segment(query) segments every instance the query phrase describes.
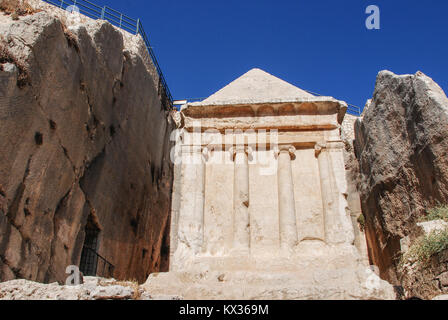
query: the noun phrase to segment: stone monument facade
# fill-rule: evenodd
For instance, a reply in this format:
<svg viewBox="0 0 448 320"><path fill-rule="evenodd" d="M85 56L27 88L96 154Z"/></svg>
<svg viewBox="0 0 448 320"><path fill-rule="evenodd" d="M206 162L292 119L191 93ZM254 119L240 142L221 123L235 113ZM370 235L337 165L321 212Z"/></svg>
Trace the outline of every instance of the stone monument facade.
<svg viewBox="0 0 448 320"><path fill-rule="evenodd" d="M340 129L347 107L346 103L330 97L316 97L259 69L253 69L203 101L184 105L180 111L176 145L171 157L175 164L175 176L171 223L170 272L151 274L145 285L149 291L157 294L180 295L187 299L394 299L393 288L363 264L362 259L354 244L354 233L350 215L347 210L347 186Z"/></svg>

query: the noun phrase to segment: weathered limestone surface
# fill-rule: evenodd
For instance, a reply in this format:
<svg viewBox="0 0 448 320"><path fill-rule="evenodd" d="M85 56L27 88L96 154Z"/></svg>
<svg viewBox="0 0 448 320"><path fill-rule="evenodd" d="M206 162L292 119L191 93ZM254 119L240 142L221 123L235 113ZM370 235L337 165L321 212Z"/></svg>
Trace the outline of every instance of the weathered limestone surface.
<svg viewBox="0 0 448 320"><path fill-rule="evenodd" d="M341 132L341 138L344 143L344 157L347 186L347 200L355 236L355 245L362 257L366 265L369 265L366 237L364 230L363 220L363 216L358 188L359 180L360 182L359 164L356 158L354 147L355 134L354 127L358 117L350 114L346 114L340 128Z"/></svg>
<svg viewBox="0 0 448 320"><path fill-rule="evenodd" d="M17 86L18 68L9 62L0 67L0 81L0 281L23 278L41 282L64 281L66 266L79 263L84 237L84 229L88 216L92 216L100 228L99 253L115 265L115 277L144 281L150 272L166 269L171 194L172 166L169 160L169 135L174 125L168 113L161 104L157 89L157 78L153 77L153 67L144 52L144 44L141 39L122 32L103 21L95 21L81 17L79 21L66 12L38 1L32 2L43 11L14 19L0 12L0 42L20 64L26 67L30 83L21 88Z"/></svg>
<svg viewBox="0 0 448 320"><path fill-rule="evenodd" d="M346 198L347 186L343 153L344 147L339 131L346 109L346 104L331 98L314 97L258 69L253 69L204 101L183 106L180 113L181 137L177 142L178 157L183 161L176 165L172 210L170 272L151 274L144 286L147 291L157 294L178 294L188 299L395 299L392 287L367 268L354 244L355 236Z"/></svg>
<svg viewBox="0 0 448 320"><path fill-rule="evenodd" d="M387 282L380 280L376 274L366 267L357 267L317 271L317 266L307 266L308 271L315 268L316 272L310 272L303 269L294 271L279 271L271 270L264 272L260 271L254 272L237 271L199 272L190 271L170 273L151 274L147 282L142 287L155 294L162 293L169 295L175 295L182 291L182 297L186 299L209 300L221 299L230 300L240 299L249 300L353 300L396 299L392 288Z"/></svg>
<svg viewBox="0 0 448 320"><path fill-rule="evenodd" d="M362 209L366 217L366 229L370 260L379 266L383 278L398 284L400 275L396 269L400 252L400 240L413 233L419 218L423 216L426 210L435 206L437 202L447 203L448 199L448 100L442 89L431 79L419 71L414 75L396 75L388 71L383 71L378 74L373 98L369 103L362 119L356 123L356 135L355 148L361 174L360 189Z"/></svg>
<svg viewBox="0 0 448 320"><path fill-rule="evenodd" d="M108 279L93 277L84 277L84 284L71 286L67 285L59 285L58 283L44 284L22 279L9 281L0 283L0 300L161 300L178 300L182 298L176 295L170 296L154 296L147 292L135 282L122 282L112 279Z"/></svg>
<svg viewBox="0 0 448 320"><path fill-rule="evenodd" d="M448 222L447 222L443 220L431 220L433 221L428 221L417 223L417 226L421 229L420 232L427 235L431 234L431 233L445 230L448 226Z"/></svg>

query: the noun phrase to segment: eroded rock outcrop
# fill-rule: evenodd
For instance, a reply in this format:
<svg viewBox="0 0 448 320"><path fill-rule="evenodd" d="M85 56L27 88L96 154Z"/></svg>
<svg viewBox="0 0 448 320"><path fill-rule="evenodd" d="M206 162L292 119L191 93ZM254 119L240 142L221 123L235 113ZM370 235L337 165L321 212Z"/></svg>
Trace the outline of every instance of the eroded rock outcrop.
<svg viewBox="0 0 448 320"><path fill-rule="evenodd" d="M396 284L400 284L400 274L396 271L401 254L399 240L414 232L419 218L425 215L426 210L435 206L437 202L446 203L448 199L448 100L442 89L431 79L420 72L413 75L396 75L388 71L382 71L378 75L374 94L365 111L363 119L358 121L355 126L356 136L355 147L361 175L360 190L363 212L366 218L366 230L370 260L380 268L382 277Z"/></svg>
<svg viewBox="0 0 448 320"><path fill-rule="evenodd" d="M104 21L95 21L85 18L69 19L68 13L38 1L32 3L42 11L18 17L0 13L0 42L5 56L0 71L0 281L21 278L42 282L64 281L66 266L79 264L85 234L84 229L89 218L100 230L98 252L115 266L114 278L144 281L150 272L164 270L167 266L172 167L169 157L170 146L169 137L174 125L166 106L162 105L157 86L158 80L141 38L121 31ZM27 81L17 81L25 72Z"/></svg>

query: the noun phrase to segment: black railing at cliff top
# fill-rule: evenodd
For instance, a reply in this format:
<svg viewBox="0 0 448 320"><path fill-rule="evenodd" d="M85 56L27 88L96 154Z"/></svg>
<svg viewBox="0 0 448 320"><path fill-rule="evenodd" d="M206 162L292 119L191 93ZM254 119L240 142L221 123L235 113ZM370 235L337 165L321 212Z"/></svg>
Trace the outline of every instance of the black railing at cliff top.
<svg viewBox="0 0 448 320"><path fill-rule="evenodd" d="M363 110L359 107L351 104L347 104L347 113L348 113L357 117L360 117L362 113ZM304 90L307 92L313 95L319 96L323 96L321 94L317 93L308 90Z"/></svg>
<svg viewBox="0 0 448 320"><path fill-rule="evenodd" d="M113 9L106 6L102 7L86 0L42 0L42 1L71 12L78 12L90 18L105 20L118 27L132 34L140 34L145 43L145 45L155 67L159 76L159 84L158 82L159 93L162 97L162 103L170 109L173 108L173 99L161 69L147 37L140 19L133 19Z"/></svg>

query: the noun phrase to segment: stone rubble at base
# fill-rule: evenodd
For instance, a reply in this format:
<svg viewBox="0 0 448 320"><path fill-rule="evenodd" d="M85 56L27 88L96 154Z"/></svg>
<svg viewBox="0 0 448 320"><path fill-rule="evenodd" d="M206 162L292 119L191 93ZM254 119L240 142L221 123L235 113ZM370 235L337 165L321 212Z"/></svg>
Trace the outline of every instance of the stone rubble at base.
<svg viewBox="0 0 448 320"><path fill-rule="evenodd" d="M107 279L95 277L84 277L84 283L79 285L72 286L66 285L59 285L58 283L46 284L39 283L22 279L9 281L0 283L0 300L178 300L182 298L175 295L152 295L147 292L136 284L131 282L116 281L115 279Z"/></svg>

